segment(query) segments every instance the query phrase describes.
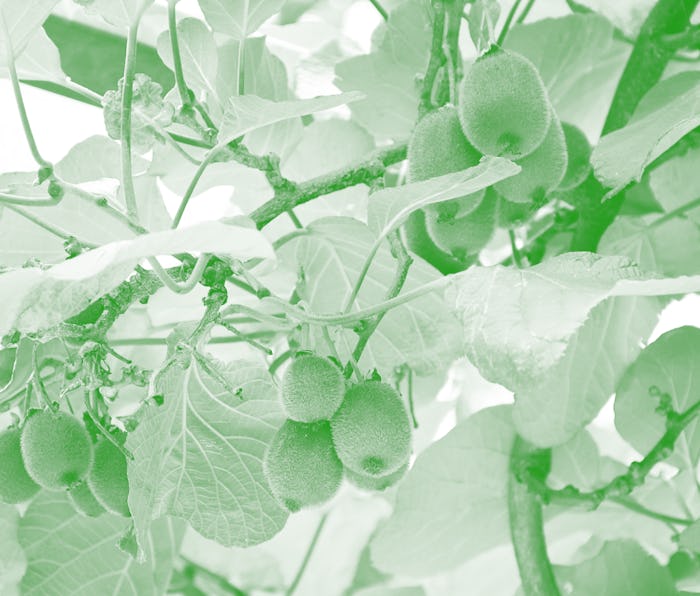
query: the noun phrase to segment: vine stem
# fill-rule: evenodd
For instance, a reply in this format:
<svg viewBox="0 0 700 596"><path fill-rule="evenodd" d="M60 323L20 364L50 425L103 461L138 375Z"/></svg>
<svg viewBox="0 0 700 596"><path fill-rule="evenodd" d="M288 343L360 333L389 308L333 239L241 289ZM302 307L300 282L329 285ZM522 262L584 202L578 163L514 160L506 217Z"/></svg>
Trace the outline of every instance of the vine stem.
<svg viewBox="0 0 700 596"><path fill-rule="evenodd" d="M535 0L528 0L528 2L525 6L520 14L516 20L516 23L520 24L523 23L529 14L535 3Z"/></svg>
<svg viewBox="0 0 700 596"><path fill-rule="evenodd" d="M197 259L195 266L187 280L179 282L172 278L168 272L161 266L156 257L148 257L147 260L163 285L175 293L182 294L186 294L193 290L200 281L207 265L212 255L204 253Z"/></svg>
<svg viewBox="0 0 700 596"><path fill-rule="evenodd" d="M33 158L38 165L42 168L46 168L53 169L52 164L43 158L38 148L31 128L21 90L15 62L14 50L11 46L11 39L4 16L0 10L0 22L2 25L7 45L7 64L14 95L25 136Z"/></svg>
<svg viewBox="0 0 700 596"><path fill-rule="evenodd" d="M522 460L531 456L535 449L521 438L516 436L511 455L511 468L508 481L508 507L511 538L520 575L523 591L526 596L559 596L560 593L547 552L542 511L542 506L537 495L529 491L528 485L517 476L516 470Z"/></svg>
<svg viewBox="0 0 700 596"><path fill-rule="evenodd" d="M168 0L168 20L169 34L171 45L171 50L173 58L173 65L177 89L183 106L190 106L190 98L188 88L184 79L181 55L178 38L176 12L176 4L178 0Z"/></svg>
<svg viewBox="0 0 700 596"><path fill-rule="evenodd" d="M370 2L381 16L382 17L384 21L388 21L389 16L388 12L381 4L378 0L369 0Z"/></svg>
<svg viewBox="0 0 700 596"><path fill-rule="evenodd" d="M292 596L296 590L303 577L305 571L312 556L328 517L328 513L324 513L319 522L299 568L291 584L285 593L285 596Z"/></svg>
<svg viewBox="0 0 700 596"><path fill-rule="evenodd" d="M121 114L121 127L120 131L121 141L121 164L122 184L128 216L135 221L138 221L138 209L133 178L131 126L132 117L133 85L135 74L135 62L137 46L137 37L139 25L144 8L142 8L135 20L129 27L128 31L123 80Z"/></svg>
<svg viewBox="0 0 700 596"><path fill-rule="evenodd" d="M177 228L192 197L198 183L207 167L211 164L215 156L218 152L217 148L210 150L199 165L185 193L182 198L172 222L172 229Z"/></svg>
<svg viewBox="0 0 700 596"><path fill-rule="evenodd" d="M501 47L504 43L516 13L518 10L522 0L515 0L507 16L506 20L500 33L497 40L497 44Z"/></svg>

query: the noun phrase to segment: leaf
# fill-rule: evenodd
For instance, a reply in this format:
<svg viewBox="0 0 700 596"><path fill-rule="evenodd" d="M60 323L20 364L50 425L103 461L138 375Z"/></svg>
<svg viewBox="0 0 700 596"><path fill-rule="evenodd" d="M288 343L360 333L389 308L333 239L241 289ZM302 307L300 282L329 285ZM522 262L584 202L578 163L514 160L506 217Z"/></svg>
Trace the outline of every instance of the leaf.
<svg viewBox="0 0 700 596"><path fill-rule="evenodd" d="M224 114L218 140L218 146L222 147L237 138L256 129L275 123L343 105L362 98L362 94L355 92L302 100L278 101L270 101L254 95L237 96L229 98Z"/></svg>
<svg viewBox="0 0 700 596"><path fill-rule="evenodd" d="M694 71L678 74L662 81L654 87L640 104L630 122L623 128L604 136L593 150L591 161L597 178L614 192L618 191L631 182L640 180L647 166L689 132L700 125L700 73Z"/></svg>
<svg viewBox="0 0 700 596"><path fill-rule="evenodd" d="M337 78L334 85L343 91L358 90L365 94L365 98L350 105L354 119L372 133L377 140L401 139L409 136L417 120L420 88L416 76L424 74L430 52L431 34L433 13L429 2L422 0L407 0L391 11L388 20L374 37L379 42L370 54L352 57L336 64L335 71Z"/></svg>
<svg viewBox="0 0 700 596"><path fill-rule="evenodd" d="M153 0L94 0L91 4L91 9L98 13L106 22L116 27L127 28L136 22L147 8L155 1Z"/></svg>
<svg viewBox="0 0 700 596"><path fill-rule="evenodd" d="M678 538L679 538L678 543L679 547L694 553L700 553L700 521L695 521L694 523L683 530Z"/></svg>
<svg viewBox="0 0 700 596"><path fill-rule="evenodd" d="M660 405L659 396L651 396L650 391L653 386L669 394L674 411L682 412L694 404L700 394L700 328L683 326L663 334L655 341L644 349L622 378L616 390L615 411L615 425L622 436L641 453L647 453L666 431L666 418L655 410ZM684 431L676 443L673 464L694 469L700 458L700 427L696 421L691 423Z"/></svg>
<svg viewBox="0 0 700 596"><path fill-rule="evenodd" d="M506 159L497 157L485 157L478 165L460 172L452 173L427 180L381 190L371 195L369 204L368 223L381 239L405 222L413 211L431 204L472 194L520 172L520 167ZM475 196L472 209L477 207L481 196ZM467 215L471 210L465 206L460 215Z"/></svg>
<svg viewBox="0 0 700 596"><path fill-rule="evenodd" d="M25 48L16 61L16 66L18 74L21 79L38 80L55 82L61 84L66 82L66 76L62 71L59 53L57 48L42 28L38 28L32 36ZM9 77L9 72L0 65L0 75Z"/></svg>
<svg viewBox="0 0 700 596"><path fill-rule="evenodd" d="M447 296L463 326L466 355L487 379L514 390L528 385L551 368L564 354L570 338L582 325L592 309L609 295L618 280L639 278L642 274L629 260L617 257L602 257L589 253L569 253L551 259L531 268L520 270L508 267L473 268L449 278L450 287Z"/></svg>
<svg viewBox="0 0 700 596"><path fill-rule="evenodd" d="M109 292L129 275L139 260L149 256L168 255L194 251L228 254L238 259L271 258L274 254L269 243L261 233L253 229L212 221L185 228L141 235L132 239L110 243L43 270L36 268L19 269L0 274L0 295L6 300L0 318L0 335L13 328L25 332L48 328L81 311L97 297Z"/></svg>
<svg viewBox="0 0 700 596"><path fill-rule="evenodd" d="M212 101L221 104L216 88L217 78L217 48L213 35L203 22L197 19L188 17L181 20L177 23L177 33L184 77L188 87L192 89L199 98L204 97L206 101ZM165 30L159 35L157 41L157 48L159 56L170 69L174 70L171 41L169 31Z"/></svg>
<svg viewBox="0 0 700 596"><path fill-rule="evenodd" d="M184 528L170 519L163 519L152 527L146 546L149 563L138 563L117 547L117 543L130 523L122 517L106 513L97 518L89 518L76 513L64 492L42 492L31 503L19 526L19 540L27 555L27 571L21 582L22 594L39 596L64 594L92 596L96 594L121 594L137 596L156 596L165 592L169 584L175 558L178 552Z"/></svg>
<svg viewBox="0 0 700 596"><path fill-rule="evenodd" d="M562 358L538 379L517 389L513 419L519 434L535 445L548 447L566 442L594 419L613 393L626 368L633 362L641 350L641 345L652 333L663 305L660 299L628 297L609 299L594 308L586 322L570 340Z"/></svg>
<svg viewBox="0 0 700 596"><path fill-rule="evenodd" d="M33 0L29 11L26 4L17 0L0 0L0 67L6 67L10 58L17 59L27 46L30 40L41 26L59 0Z"/></svg>
<svg viewBox="0 0 700 596"><path fill-rule="evenodd" d="M119 180L121 176L121 150L118 142L106 136L100 135L93 135L73 146L70 150L55 166L55 172L63 180L76 184L104 179L112 179ZM138 176L146 171L148 163L145 159L135 154L132 158L133 175Z"/></svg>
<svg viewBox="0 0 700 596"><path fill-rule="evenodd" d="M547 478L548 484L562 488L568 485L572 485L583 491L592 490L600 484L600 473L601 459L597 444L586 430L582 430L566 443L557 446L552 449L551 469Z"/></svg>
<svg viewBox="0 0 700 596"><path fill-rule="evenodd" d="M135 456L128 469L130 486L129 505L133 515L140 552L146 547L148 531L152 521L166 514L184 518L199 533L226 546L251 546L268 540L281 530L288 516L273 497L263 473L262 460L266 448L283 419L274 382L264 367L254 362L239 361L221 366L211 361L205 370L196 359L183 368L171 363L158 377L155 390L165 396L163 406L145 405L139 425L128 437L127 447ZM222 385L224 379L229 388Z"/></svg>
<svg viewBox="0 0 700 596"><path fill-rule="evenodd" d="M597 14L573 14L555 19L544 19L532 23L515 25L509 32L504 46L525 56L533 62L538 69L548 90L549 96L559 118L563 121L573 123L584 131L590 140L595 141L599 138L607 112L630 51L630 46L613 38L614 29L609 21Z"/></svg>
<svg viewBox="0 0 700 596"><path fill-rule="evenodd" d="M700 230L696 224L688 220L677 218L667 220L660 216L650 216L646 217L618 217L606 231L599 245L598 252L602 254L628 256L646 271L653 271L670 276L678 276L700 273Z"/></svg>
<svg viewBox="0 0 700 596"><path fill-rule="evenodd" d="M287 256L292 259L300 275L297 292L315 313L336 313L341 311L348 299L368 253L376 239L367 226L356 220L344 217L330 217L315 221L306 228L306 233L287 245ZM396 366L406 363L423 375L441 369L459 355L459 334L455 320L438 292L407 303L388 312L370 339L359 364L365 371L376 367L382 375L391 378ZM376 304L384 299L389 281L395 276L396 264L387 246L383 246L373 260L356 302L359 308ZM425 263L415 261L409 272L403 291L419 287L436 279L439 275ZM330 333L341 358L346 360L354 348L358 336L352 329L330 328ZM328 346L320 329L315 327L308 348L328 353Z"/></svg>
<svg viewBox="0 0 700 596"><path fill-rule="evenodd" d="M507 488L510 452L514 436L509 405L481 410L456 426L450 433L426 449L419 457L399 487L393 514L379 529L371 545L372 558L375 565L385 572L413 577L422 577L451 569L489 548L508 540Z"/></svg>
<svg viewBox="0 0 700 596"><path fill-rule="evenodd" d="M684 154L664 162L654 168L649 175L649 184L656 200L661 204L667 213L684 207L693 201L697 200L700 195L700 171L697 167L698 160L700 160L700 148L691 147ZM685 216L694 223L700 224L700 207L686 210Z"/></svg>
<svg viewBox="0 0 700 596"><path fill-rule="evenodd" d="M631 540L607 542L596 556L573 567L556 567L556 576L560 586L568 586L566 593L583 596L595 595L606 596L618 596L629 594L661 596L672 596L677 594L670 572L637 543Z"/></svg>
<svg viewBox="0 0 700 596"><path fill-rule="evenodd" d="M214 31L219 32L238 40L244 39L258 30L265 21L277 13L284 3L284 0L199 0L200 7L207 21Z"/></svg>
<svg viewBox="0 0 700 596"><path fill-rule="evenodd" d="M497 41L496 27L501 12L501 8L498 0L476 0L470 9L468 22L470 36L479 55L488 50Z"/></svg>
<svg viewBox="0 0 700 596"><path fill-rule="evenodd" d="M20 519L17 508L10 505L0 504L0 593L9 596L19 595L18 586L20 581L25 573L27 565L26 557L17 536Z"/></svg>

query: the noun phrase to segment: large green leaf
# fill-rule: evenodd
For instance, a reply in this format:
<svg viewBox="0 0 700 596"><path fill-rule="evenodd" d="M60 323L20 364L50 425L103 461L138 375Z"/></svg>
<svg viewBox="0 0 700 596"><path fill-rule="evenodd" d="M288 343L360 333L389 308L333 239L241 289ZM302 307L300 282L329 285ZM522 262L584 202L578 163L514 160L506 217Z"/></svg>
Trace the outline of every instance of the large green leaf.
<svg viewBox="0 0 700 596"><path fill-rule="evenodd" d="M432 575L464 563L468 559L508 539L507 489L510 453L515 434L511 420L511 409L508 405L482 410L462 422L447 435L426 449L418 458L399 488L393 514L379 530L372 544L372 560L379 569L391 573L416 577Z"/></svg>
<svg viewBox="0 0 700 596"><path fill-rule="evenodd" d="M199 4L207 21L214 31L219 32L238 40L244 39L256 31L266 20L274 15L284 5L284 0L199 0Z"/></svg>
<svg viewBox="0 0 700 596"><path fill-rule="evenodd" d="M82 310L96 298L110 291L126 278L141 259L151 256L170 255L192 251L228 254L240 259L273 257L272 247L261 233L253 229L212 221L185 228L141 235L128 240L109 243L46 269L34 268L16 269L0 274L0 294L6 302L0 317L0 335L14 328L21 331L34 331L52 326Z"/></svg>
<svg viewBox="0 0 700 596"><path fill-rule="evenodd" d="M0 0L0 69L7 66L10 59L17 59L22 53L31 39L46 19L59 0L33 0L30 10L26 3L18 0Z"/></svg>
<svg viewBox="0 0 700 596"><path fill-rule="evenodd" d="M688 71L664 80L655 86L641 102L627 126L603 137L593 151L591 158L596 177L615 192L623 188L630 182L640 180L647 166L689 132L700 125L700 72Z"/></svg>
<svg viewBox="0 0 700 596"><path fill-rule="evenodd" d="M184 368L174 362L158 375L155 388L164 398L162 406L144 405L139 425L128 437L127 446L135 456L128 469L130 486L129 505L133 514L140 551L146 548L149 528L153 520L167 514L183 518L202 535L227 546L250 546L269 540L284 527L288 514L275 500L263 474L262 459L266 448L283 419L274 382L264 367L254 362L238 361L225 365L210 361L206 367L193 358Z"/></svg>
<svg viewBox="0 0 700 596"><path fill-rule="evenodd" d="M700 170L697 166L700 156L700 147L691 147L683 154L667 161L654 168L649 175L649 185L656 199L667 212L685 208L690 203L700 198ZM696 224L700 224L700 207L684 211L684 215Z"/></svg>
<svg viewBox="0 0 700 596"><path fill-rule="evenodd" d="M290 255L301 277L297 292L315 313L336 313L342 310L351 292L376 237L367 226L356 220L344 217L330 217L315 221L306 228L306 233L287 246L293 251ZM425 374L443 369L460 354L458 325L439 293L435 293L412 301L387 313L370 339L359 365L365 370L378 369L381 374L391 378L396 367L405 363ZM355 303L360 309L383 301L388 285L395 275L396 262L385 244L373 260ZM409 272L403 291L408 291L437 279L438 273L422 262L415 262ZM329 330L341 358L348 359L357 341L357 334L351 329L333 328ZM320 328L315 327L309 340L313 349L327 353L328 347Z"/></svg>
<svg viewBox="0 0 700 596"><path fill-rule="evenodd" d="M18 540L18 530L20 519L16 506L1 504L0 509L0 593L9 596L15 596L19 594L18 585L26 571L27 563L25 553Z"/></svg>
<svg viewBox="0 0 700 596"><path fill-rule="evenodd" d="M29 596L47 596L111 594L142 596L157 596L165 593L172 573L174 560L179 550L184 527L175 520L164 518L150 528L145 543L147 562L139 563L116 546L129 526L129 521L120 516L104 514L96 518L85 517L75 511L64 492L42 492L32 502L19 524L19 540L27 556L27 571L21 582L22 594Z"/></svg>
<svg viewBox="0 0 700 596"><path fill-rule="evenodd" d="M621 380L616 390L615 411L615 424L621 435L641 453L646 453L664 435L666 418L656 411L660 403L658 396L651 395L650 390L653 386L670 395L673 408L680 413L694 404L700 395L700 329L686 325L669 331L645 348ZM676 443L674 463L694 469L700 457L700 426L694 421L686 429Z"/></svg>

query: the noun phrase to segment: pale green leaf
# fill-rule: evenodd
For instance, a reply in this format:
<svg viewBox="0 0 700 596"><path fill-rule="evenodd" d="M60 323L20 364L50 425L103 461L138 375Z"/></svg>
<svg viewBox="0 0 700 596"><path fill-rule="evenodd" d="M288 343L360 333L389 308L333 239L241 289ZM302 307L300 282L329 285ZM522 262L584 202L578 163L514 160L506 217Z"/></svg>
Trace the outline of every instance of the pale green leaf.
<svg viewBox="0 0 700 596"><path fill-rule="evenodd" d="M545 19L513 27L506 38L505 47L522 54L532 61L538 69L547 87L550 99L560 120L578 125L592 141L598 139L618 81L631 50L630 46L613 38L614 29L609 21L597 14L577 14L555 19Z"/></svg>
<svg viewBox="0 0 700 596"><path fill-rule="evenodd" d="M352 290L366 257L376 240L374 235L365 224L347 217L330 217L315 221L306 228L306 233L288 245L296 268L302 276L296 291L315 313L336 313L341 311ZM360 361L360 366L365 370L378 369L381 374L389 378L394 374L394 367L407 363L422 374L441 370L460 354L458 325L439 293L432 293L389 311L371 337ZM360 308L376 304L384 299L389 281L395 276L396 264L387 245L383 245L372 262L355 304ZM403 291L408 291L438 279L438 274L426 264L416 261L409 271ZM328 330L342 359L348 359L357 341L357 335L352 329L332 328ZM320 329L316 326L310 339L313 349L327 353L328 346Z"/></svg>
<svg viewBox="0 0 700 596"><path fill-rule="evenodd" d="M265 126L343 105L362 98L363 94L356 92L351 92L332 96L318 97L304 100L272 101L253 95L236 96L229 98L224 114L217 145L223 146L242 135Z"/></svg>
<svg viewBox="0 0 700 596"><path fill-rule="evenodd" d="M477 554L508 539L507 487L510 453L514 436L510 405L481 410L462 422L447 435L426 449L419 457L399 487L393 514L379 530L372 543L372 560L379 569L391 573L415 577L427 576L456 567Z"/></svg>
<svg viewBox="0 0 700 596"><path fill-rule="evenodd" d="M599 245L598 252L602 254L627 256L646 271L672 276L678 276L700 273L700 230L695 222L678 218L666 219L662 216L655 216L643 217L621 217L616 219L606 231Z"/></svg>
<svg viewBox="0 0 700 596"><path fill-rule="evenodd" d="M656 325L664 302L655 298L610 298L594 308L585 323L570 340L563 356L553 367L531 382L517 389L513 417L518 433L537 446L548 447L566 442L594 419L613 393L624 372L640 353L642 342L647 340Z"/></svg>
<svg viewBox="0 0 700 596"><path fill-rule="evenodd" d="M66 77L61 68L60 57L58 49L42 28L38 28L32 36L25 48L16 61L16 66L18 74L21 79L49 81L59 83L65 83ZM9 76L8 71L0 66L0 76Z"/></svg>
<svg viewBox="0 0 700 596"><path fill-rule="evenodd" d="M431 4L426 0L407 0L391 11L388 22L382 24L374 36L375 46L370 54L351 57L336 64L335 71L337 78L334 84L343 91L359 90L366 94L365 98L350 105L354 118L379 140L393 139L398 140L409 136L418 116L420 85L417 81L418 76L424 74L430 52L432 12Z"/></svg>
<svg viewBox="0 0 700 596"><path fill-rule="evenodd" d="M97 594L128 596L157 596L163 594L168 586L184 529L180 523L166 518L151 527L145 546L149 562L139 563L118 548L117 544L131 522L122 517L106 513L96 518L84 517L75 511L64 492L41 492L32 503L19 524L19 540L26 553L28 566L21 584L22 594L29 596L93 596Z"/></svg>
<svg viewBox="0 0 700 596"><path fill-rule="evenodd" d="M17 507L10 505L0 504L0 593L7 596L15 596L19 594L18 587L20 581L25 573L27 564L25 553L18 541L18 528L20 519Z"/></svg>
<svg viewBox="0 0 700 596"><path fill-rule="evenodd" d="M680 547L694 553L700 553L700 521L696 521L681 532L678 543Z"/></svg>
<svg viewBox="0 0 700 596"><path fill-rule="evenodd" d="M119 180L121 176L121 150L118 142L104 135L93 135L73 146L63 158L55 164L55 172L62 179L75 184L99 180L104 178ZM137 176L143 174L148 166L148 162L139 155L133 155L132 160L133 174Z"/></svg>
<svg viewBox="0 0 700 596"><path fill-rule="evenodd" d="M697 166L700 160L700 147L691 147L684 154L664 162L652 170L649 175L649 184L655 198L667 212L686 208L692 201L697 201L700 196L700 170ZM683 213L693 222L700 225L700 206L686 209Z"/></svg>
<svg viewBox="0 0 700 596"><path fill-rule="evenodd" d="M238 40L244 39L256 31L269 18L276 14L283 4L285 0L199 0L200 7L207 21L214 31L219 32Z"/></svg>
<svg viewBox="0 0 700 596"><path fill-rule="evenodd" d="M155 1L153 0L94 0L90 6L92 10L96 12L108 23L114 26L122 28L127 28L136 22L144 11Z"/></svg>
<svg viewBox="0 0 700 596"><path fill-rule="evenodd" d="M478 165L460 172L452 173L427 180L381 190L371 195L369 204L368 223L378 236L382 238L405 222L413 211L435 203L474 194L483 189L520 172L520 167L507 159L496 157L485 157ZM477 208L481 195L473 197L472 209ZM465 206L462 215L468 214L471 210Z"/></svg>
<svg viewBox="0 0 700 596"><path fill-rule="evenodd" d="M656 410L660 404L659 397L650 394L652 386L669 394L674 410L681 412L694 404L700 394L700 328L684 326L665 333L644 349L635 362L629 368L617 387L615 405L615 423L620 434L641 453L647 453L664 433L666 418ZM697 422L692 422L684 431L675 446L673 463L694 469L700 457L700 427Z"/></svg>
<svg viewBox="0 0 700 596"><path fill-rule="evenodd" d="M597 178L605 185L617 192L631 182L640 180L647 166L689 132L700 125L700 73L693 71L679 74L661 82L649 92L646 103L641 103L632 119L625 127L603 137L593 151L591 161Z"/></svg>
<svg viewBox="0 0 700 596"><path fill-rule="evenodd" d="M109 243L46 269L32 268L13 270L0 274L0 295L6 297L5 307L0 315L0 333L5 333L13 327L21 331L33 331L49 327L79 312L97 297L109 292L128 276L139 261L150 256L169 255L192 251L228 254L239 259L274 257L271 245L261 233L253 229L212 221L185 228L141 235L132 239Z"/></svg>
<svg viewBox="0 0 700 596"><path fill-rule="evenodd" d="M556 569L557 580L564 592L576 596L620 596L624 595L651 596L674 596L678 594L669 570L663 566L637 543L631 540L605 543L602 549L596 556L573 567L560 567Z"/></svg>
<svg viewBox="0 0 700 596"><path fill-rule="evenodd" d="M217 49L213 34L201 20L187 17L179 21L177 25L177 34L184 78L188 86L196 93L197 97L220 104L221 100L216 90L217 78ZM174 70L171 41L169 31L165 30L159 35L157 41L157 48L159 56L170 69ZM234 76L230 72L228 76Z"/></svg>
<svg viewBox="0 0 700 596"><path fill-rule="evenodd" d="M601 459L597 445L591 436L586 430L582 430L566 443L557 446L552 449L551 469L547 479L548 484L561 488L570 485L574 486L583 491L592 490L600 484L600 473Z"/></svg>
<svg viewBox="0 0 700 596"><path fill-rule="evenodd" d="M17 0L0 0L0 68L8 66L8 59L17 59L22 53L59 0L33 0L31 5Z"/></svg>
<svg viewBox="0 0 700 596"><path fill-rule="evenodd" d="M274 499L263 473L262 460L266 448L283 419L275 384L264 366L253 362L239 361L223 366L210 360L205 370L197 360L192 360L185 369L174 363L159 374L155 390L164 396L164 405L144 404L139 427L129 435L127 445L136 459L129 463L130 496L129 503L133 515L140 549L145 549L148 531L152 521L166 514L184 518L199 533L226 546L251 546L269 540L283 528L288 515Z"/></svg>

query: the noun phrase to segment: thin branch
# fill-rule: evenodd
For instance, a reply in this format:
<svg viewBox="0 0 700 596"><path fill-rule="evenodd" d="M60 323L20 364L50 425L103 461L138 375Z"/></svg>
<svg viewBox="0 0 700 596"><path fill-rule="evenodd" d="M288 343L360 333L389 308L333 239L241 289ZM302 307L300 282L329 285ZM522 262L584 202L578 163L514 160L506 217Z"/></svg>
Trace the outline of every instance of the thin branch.
<svg viewBox="0 0 700 596"><path fill-rule="evenodd" d="M34 215L14 205L6 204L5 207L10 210L15 212L22 217L28 220L64 241L74 241L81 247L91 249L97 248L99 245L77 239L71 234L59 227L49 223Z"/></svg>
<svg viewBox="0 0 700 596"><path fill-rule="evenodd" d="M185 281L180 282L172 278L168 272L163 268L155 257L149 257L147 260L158 277L166 287L175 293L182 294L186 294L193 290L201 280L206 267L211 258L211 254L203 253L197 260L196 264L189 277Z"/></svg>
<svg viewBox="0 0 700 596"><path fill-rule="evenodd" d="M382 6L378 0L369 0L374 7L380 15L384 20L384 21L388 21L389 15L389 14L386 9Z"/></svg>
<svg viewBox="0 0 700 596"><path fill-rule="evenodd" d="M171 45L171 50L173 58L173 68L175 76L176 84L182 105L185 106L190 106L190 96L188 88L184 78L181 55L179 46L176 15L176 4L178 0L168 0L168 28Z"/></svg>
<svg viewBox="0 0 700 596"><path fill-rule="evenodd" d="M135 60L138 40L137 39L140 18L137 18L128 31L123 79L120 128L121 146L121 181L128 215L131 220L138 221L138 208L133 178L131 126L132 116L133 86L135 74Z"/></svg>
<svg viewBox="0 0 700 596"><path fill-rule="evenodd" d="M508 228L508 233L511 247L512 257L515 264L518 269L523 268L523 264L521 255L519 250L517 246L515 234L512 228Z"/></svg>
<svg viewBox="0 0 700 596"><path fill-rule="evenodd" d="M671 220L683 215L696 208L700 208L700 198L697 198L666 213L662 216L652 222L647 228L647 230L657 228Z"/></svg>
<svg viewBox="0 0 700 596"><path fill-rule="evenodd" d="M520 24L524 22L534 5L536 0L528 0L528 2L516 20L516 23Z"/></svg>
<svg viewBox="0 0 700 596"><path fill-rule="evenodd" d="M15 62L14 50L11 46L11 40L4 17L0 11L0 20L5 34L7 59L6 60L15 99L19 113L25 136L34 160L42 168L46 168L52 171L53 167L51 163L44 159L39 151L34 137L28 117L21 90Z"/></svg>
<svg viewBox="0 0 700 596"><path fill-rule="evenodd" d="M207 154L200 164L182 198L172 223L172 229L177 228L190 201L198 183L207 167L211 164L218 152L218 149L212 149Z"/></svg>
<svg viewBox="0 0 700 596"><path fill-rule="evenodd" d="M628 497L610 497L608 500L619 505L624 507L629 510L652 519L655 519L662 522L674 525L688 526L693 524L695 520L686 518L681 518L669 515L649 509L639 503Z"/></svg>
<svg viewBox="0 0 700 596"><path fill-rule="evenodd" d="M328 513L324 513L319 522L299 568L291 584L285 593L285 596L292 596L298 587L303 577L305 571L312 556L328 517Z"/></svg>
<svg viewBox="0 0 700 596"><path fill-rule="evenodd" d="M522 0L515 0L507 16L503 26L497 40L497 45L502 46L504 43L514 18L519 8L520 4Z"/></svg>

